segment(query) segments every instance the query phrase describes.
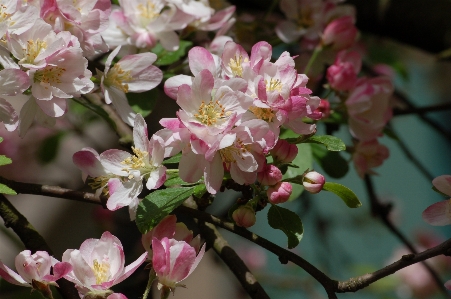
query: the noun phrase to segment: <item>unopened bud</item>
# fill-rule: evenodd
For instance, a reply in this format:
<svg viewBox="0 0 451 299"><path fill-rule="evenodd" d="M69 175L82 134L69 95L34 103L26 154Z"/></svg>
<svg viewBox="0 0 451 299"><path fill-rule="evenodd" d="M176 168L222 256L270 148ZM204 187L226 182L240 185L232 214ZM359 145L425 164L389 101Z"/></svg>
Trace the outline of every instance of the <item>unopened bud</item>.
<svg viewBox="0 0 451 299"><path fill-rule="evenodd" d="M273 204L277 204L286 202L289 198L292 192L292 186L290 183L286 182L280 182L273 186L269 187L267 191L268 200Z"/></svg>
<svg viewBox="0 0 451 299"><path fill-rule="evenodd" d="M311 171L307 173L306 173L303 178L303 185L305 189L309 192L313 194L320 192L323 188L325 181L325 180L324 176L319 173L315 171Z"/></svg>
<svg viewBox="0 0 451 299"><path fill-rule="evenodd" d="M349 16L345 16L334 20L328 24L323 33L322 38L322 44L325 46L330 46L337 51L351 47L353 44L357 35L357 29L354 25L354 21L353 17Z"/></svg>
<svg viewBox="0 0 451 299"><path fill-rule="evenodd" d="M287 142L287 141L283 139L279 139L275 146L274 147L270 152L274 159L276 161L284 163L289 163L293 161L297 155L298 153L298 148L295 144L291 144Z"/></svg>
<svg viewBox="0 0 451 299"><path fill-rule="evenodd" d="M282 173L279 168L278 168L274 165L265 165L262 170L261 172L257 173L257 179L262 185L266 186L270 186L274 185L282 180Z"/></svg>
<svg viewBox="0 0 451 299"><path fill-rule="evenodd" d="M235 210L232 214L232 217L235 222L238 226L247 228L252 226L255 224L256 220L255 212L251 207L244 205L245 206L241 206Z"/></svg>

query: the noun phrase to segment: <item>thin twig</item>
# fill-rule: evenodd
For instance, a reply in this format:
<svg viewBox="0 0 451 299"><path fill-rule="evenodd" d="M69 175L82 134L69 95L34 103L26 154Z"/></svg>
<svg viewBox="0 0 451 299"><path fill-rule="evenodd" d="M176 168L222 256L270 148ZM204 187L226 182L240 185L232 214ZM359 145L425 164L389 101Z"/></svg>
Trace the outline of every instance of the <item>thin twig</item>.
<svg viewBox="0 0 451 299"><path fill-rule="evenodd" d="M4 195L0 194L0 216L4 221L4 225L13 229L13 230L19 237L27 249L34 251L46 251L51 255L53 255L52 251L44 239L28 221L8 200ZM65 299L79 299L78 291L75 289L74 284L64 279L58 281L59 286L58 290Z"/></svg>
<svg viewBox="0 0 451 299"><path fill-rule="evenodd" d="M366 175L364 179L367 192L369 198L371 203L371 211L374 217L379 217L386 227L408 248L413 254L417 254L418 252L409 240L403 235L399 229L395 227L389 218L389 213L392 207L391 204L384 204L380 203L376 195L370 175ZM447 298L451 298L441 279L434 269L431 268L428 264L423 262L423 265L427 270L432 277L439 288ZM449 244L445 242L441 244ZM443 255L446 252L442 252Z"/></svg>
<svg viewBox="0 0 451 299"><path fill-rule="evenodd" d="M421 107L413 107L411 106L406 109L394 109L393 114L394 116L401 115L407 115L411 114L422 115L426 113L433 112L440 112L448 110L451 110L451 103L445 103L443 104L436 105Z"/></svg>

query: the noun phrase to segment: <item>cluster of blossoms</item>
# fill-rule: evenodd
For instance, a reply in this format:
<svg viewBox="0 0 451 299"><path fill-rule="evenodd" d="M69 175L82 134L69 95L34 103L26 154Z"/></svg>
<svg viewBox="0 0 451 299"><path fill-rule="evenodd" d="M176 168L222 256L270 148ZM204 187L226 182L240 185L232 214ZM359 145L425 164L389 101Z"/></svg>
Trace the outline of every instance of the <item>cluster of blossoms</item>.
<svg viewBox="0 0 451 299"><path fill-rule="evenodd" d="M192 273L203 256L205 249L205 244L200 248L200 237L193 238L193 234L181 223L176 223L176 216L168 216L150 232L143 236L142 242L144 247L147 251L129 265L125 267L125 257L122 244L118 238L108 232L103 233L100 239L87 239L81 244L80 249L69 249L64 252L61 263L44 251L38 251L33 254L28 250L23 251L16 256L15 263L18 274L0 262L0 277L13 284L32 288L39 291L47 298L52 298L51 285L58 286L56 281L62 277L74 283L81 299L93 298L116 299L127 299L123 294L113 292L110 288L128 278L147 258L152 261L152 265L159 281L159 288L164 287L173 291L175 287L181 285L178 283Z"/></svg>

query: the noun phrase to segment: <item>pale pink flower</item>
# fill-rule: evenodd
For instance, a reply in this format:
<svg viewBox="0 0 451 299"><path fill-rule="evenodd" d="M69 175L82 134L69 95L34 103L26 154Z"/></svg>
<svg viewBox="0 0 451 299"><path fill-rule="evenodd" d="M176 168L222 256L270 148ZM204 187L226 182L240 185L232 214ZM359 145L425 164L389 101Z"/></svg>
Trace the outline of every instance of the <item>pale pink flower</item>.
<svg viewBox="0 0 451 299"><path fill-rule="evenodd" d="M250 227L254 225L256 221L256 217L255 212L252 208L246 205L238 207L232 214L232 217L234 221L238 226L246 228Z"/></svg>
<svg viewBox="0 0 451 299"><path fill-rule="evenodd" d="M424 221L431 225L440 226L447 225L451 224L451 199L447 199L436 203L431 205L423 211L422 216ZM451 197L451 175L443 175L435 178L432 182L433 186L439 191L446 195ZM447 287L449 287L451 283L449 281Z"/></svg>
<svg viewBox="0 0 451 299"><path fill-rule="evenodd" d="M355 169L360 177L363 178L365 174L377 174L371 169L382 165L383 161L389 157L389 151L387 147L379 143L377 139L372 140L364 141L356 143L353 155L352 157Z"/></svg>
<svg viewBox="0 0 451 299"><path fill-rule="evenodd" d="M26 73L19 69L4 69L0 71L0 86L2 87L0 91L0 96L14 96L23 92L30 86L30 78Z"/></svg>
<svg viewBox="0 0 451 299"><path fill-rule="evenodd" d="M348 110L349 118L349 125L351 133L354 137L362 141L368 141L377 138L381 133L384 127L392 116L392 108L390 103L390 99L393 92L393 85L387 77L377 77L375 78L363 78L358 81L355 87L351 92L345 103Z"/></svg>
<svg viewBox="0 0 451 299"><path fill-rule="evenodd" d="M290 183L286 182L280 182L275 185L268 188L267 193L268 199L271 203L276 204L283 203L287 201L291 195L292 191L292 186Z"/></svg>
<svg viewBox="0 0 451 299"><path fill-rule="evenodd" d="M152 64L156 61L157 57L154 53L143 53L132 55L123 56L115 65L111 67L112 62L121 48L117 47L109 56L105 64L105 70L101 77L101 87L105 95L105 101L108 105L112 102L121 117L127 124L133 126L135 114L129 105L126 97L126 93L131 92L142 92L153 89L162 81L163 75L161 70Z"/></svg>
<svg viewBox="0 0 451 299"><path fill-rule="evenodd" d="M72 264L73 270L64 276L68 280L74 283L81 297L98 295L103 296L114 293L109 288L121 282L131 275L146 259L147 252L143 253L139 258L129 265L125 267L125 258L122 245L119 239L108 232L104 232L100 239L87 239L81 245L79 250L75 249L66 250L63 255L62 261Z"/></svg>
<svg viewBox="0 0 451 299"><path fill-rule="evenodd" d="M49 284L57 286L56 281L71 271L72 269L70 264L63 262L59 262L53 258L45 251L38 251L33 254L32 255L30 250L24 250L17 255L15 259L15 264L17 273L13 271L0 261L0 276L8 282L16 285L28 287L42 287L47 288ZM51 274L51 269L53 266L53 274ZM40 284L35 284L36 281Z"/></svg>
<svg viewBox="0 0 451 299"><path fill-rule="evenodd" d="M0 0L0 36L3 37L7 32L10 34L20 34L30 29L33 25L34 21L39 18L39 12L37 8L32 6L21 6L20 1L14 0Z"/></svg>
<svg viewBox="0 0 451 299"><path fill-rule="evenodd" d="M303 177L303 185L306 191L307 191L313 194L319 193L322 190L325 183L325 179L323 175L315 171L308 171Z"/></svg>
<svg viewBox="0 0 451 299"><path fill-rule="evenodd" d="M194 248L184 241L178 241L174 239L169 239L165 237L159 241L156 237L152 239L152 247L153 253L152 262L152 266L155 271L158 278L158 286L160 290L163 287L169 288L173 292L177 286L183 286L179 283L189 276L195 269L205 253L205 243L202 247L199 252Z"/></svg>
<svg viewBox="0 0 451 299"><path fill-rule="evenodd" d="M355 20L352 16L345 16L336 19L329 23L323 32L322 37L322 42L323 46L330 47L335 50L339 51L350 47L354 44L357 34L357 29L354 24Z"/></svg>
<svg viewBox="0 0 451 299"><path fill-rule="evenodd" d="M327 71L327 79L331 87L336 90L340 91L344 91L351 90L355 85L357 81L357 76L360 71L361 65L361 55L356 51L347 51L343 50L338 53L335 60L334 64L329 67Z"/></svg>

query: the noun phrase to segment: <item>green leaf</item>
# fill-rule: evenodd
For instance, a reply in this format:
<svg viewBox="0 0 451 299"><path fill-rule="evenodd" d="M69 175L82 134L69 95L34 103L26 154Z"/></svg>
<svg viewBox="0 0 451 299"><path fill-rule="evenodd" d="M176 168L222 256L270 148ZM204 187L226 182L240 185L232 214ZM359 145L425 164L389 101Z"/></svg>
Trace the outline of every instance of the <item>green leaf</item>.
<svg viewBox="0 0 451 299"><path fill-rule="evenodd" d="M156 88L145 92L139 93L127 93L126 95L129 103L133 111L140 114L144 117L148 116L152 112L154 108L159 95L159 90Z"/></svg>
<svg viewBox="0 0 451 299"><path fill-rule="evenodd" d="M167 187L171 187L171 186L187 184L186 182L181 179L178 175L179 174L174 174L169 176L164 183L165 186Z"/></svg>
<svg viewBox="0 0 451 299"><path fill-rule="evenodd" d="M194 187L182 187L178 188L171 188L160 190L156 190L144 198L140 203L137 210L136 221L137 226L141 233L146 233L152 229L166 216L185 201L188 197L192 195L195 189Z"/></svg>
<svg viewBox="0 0 451 299"><path fill-rule="evenodd" d="M7 157L4 155L0 155L0 166L7 165L12 163L12 160L8 157Z"/></svg>
<svg viewBox="0 0 451 299"><path fill-rule="evenodd" d="M0 137L0 143L3 142L3 137Z"/></svg>
<svg viewBox="0 0 451 299"><path fill-rule="evenodd" d="M288 239L288 248L292 249L298 245L301 240L303 236L303 227L302 222L298 215L291 211L287 209L280 207L276 205L272 205L268 212L268 222L271 227L275 229L279 229L283 231L287 235Z"/></svg>
<svg viewBox="0 0 451 299"><path fill-rule="evenodd" d="M17 195L17 194L14 190L9 187L5 185L0 183L0 193L4 194L13 195Z"/></svg>
<svg viewBox="0 0 451 299"><path fill-rule="evenodd" d="M200 198L207 192L205 184L199 184L194 187L193 196L198 197L196 198Z"/></svg>
<svg viewBox="0 0 451 299"><path fill-rule="evenodd" d="M333 193L340 197L345 203L348 207L353 208L357 208L361 206L362 204L353 191L345 186L342 185L337 183L327 182L323 185L323 190L332 192Z"/></svg>
<svg viewBox="0 0 451 299"><path fill-rule="evenodd" d="M43 164L47 164L54 160L57 155L59 146L62 139L66 134L65 132L61 131L57 133L44 139L40 145L37 152L37 156L39 161Z"/></svg>
<svg viewBox="0 0 451 299"><path fill-rule="evenodd" d="M181 40L179 46L178 50L174 51L168 51L162 47L160 43L158 43L155 47L151 49L151 52L155 53L158 57L158 58L154 64L155 65L160 66L169 65L173 63L178 61L178 60L186 55L187 50L191 45L192 47L192 42L188 41L185 41Z"/></svg>
<svg viewBox="0 0 451 299"><path fill-rule="evenodd" d="M319 135L314 135L309 138L305 141L304 142L320 144L322 144L326 146L327 150L332 151L342 151L346 149L346 145L344 143L341 139L331 135L325 135L317 136Z"/></svg>
<svg viewBox="0 0 451 299"><path fill-rule="evenodd" d="M340 178L345 176L349 170L349 165L347 161L342 157L341 153L337 152L329 151L324 147L320 145L316 144L311 144L312 154L315 160L326 173L330 176L334 178Z"/></svg>
<svg viewBox="0 0 451 299"><path fill-rule="evenodd" d="M166 165L167 164L175 164L179 163L182 155L181 153L178 154L168 159L163 161L162 164Z"/></svg>
<svg viewBox="0 0 451 299"><path fill-rule="evenodd" d="M298 166L298 168L292 167L288 167L286 172L284 173L283 178L284 179L292 178L303 174L307 169L311 169L313 166L313 160L312 156L311 145L306 143L297 144L298 150L298 154L295 159L290 163ZM290 201L296 199L301 195L304 190L304 186L297 184L292 185L293 188L292 193L289 199ZM297 137L298 135L290 130L287 130L280 135L282 139L293 137Z"/></svg>

